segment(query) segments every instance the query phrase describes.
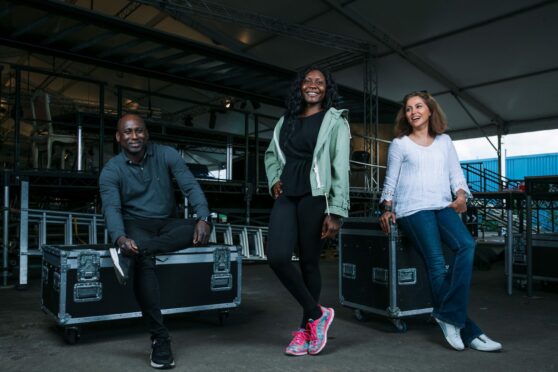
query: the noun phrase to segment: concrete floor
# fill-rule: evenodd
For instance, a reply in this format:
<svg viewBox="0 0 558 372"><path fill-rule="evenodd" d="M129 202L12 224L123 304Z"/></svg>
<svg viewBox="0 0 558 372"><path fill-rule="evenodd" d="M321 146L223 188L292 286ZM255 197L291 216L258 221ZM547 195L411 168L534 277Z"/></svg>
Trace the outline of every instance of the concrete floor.
<svg viewBox="0 0 558 372"><path fill-rule="evenodd" d="M377 318L364 322L355 321L352 311L339 305L336 260L322 261L322 270L324 281L323 304L335 307L337 315L331 329L328 344L320 356L287 357L282 353L290 338L290 331L296 326L300 316L298 308L266 265L256 264L244 265L242 306L231 313L224 326L219 326L215 313L184 314L168 317L166 322L173 336L173 349L178 371L507 371L558 371L558 291L555 287L536 287L534 298L527 298L524 291L516 289L512 297L505 294L502 262L497 262L489 271L475 271L471 293L470 314L491 337L503 343L504 351L497 353L484 353L467 349L462 352L453 351L446 343L439 328L429 322L427 317L409 319L407 333L395 333L391 324L384 319ZM148 371L149 338L140 319L115 321L84 326L80 342L73 346L66 345L52 319L40 311L40 282L35 278L27 291L19 292L9 288L0 289L0 371Z"/></svg>

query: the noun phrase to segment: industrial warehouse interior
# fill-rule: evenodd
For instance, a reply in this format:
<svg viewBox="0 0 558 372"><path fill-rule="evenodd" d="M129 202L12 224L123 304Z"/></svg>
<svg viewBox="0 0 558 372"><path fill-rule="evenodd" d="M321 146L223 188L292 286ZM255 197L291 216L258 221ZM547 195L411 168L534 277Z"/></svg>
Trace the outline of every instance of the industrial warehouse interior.
<svg viewBox="0 0 558 372"><path fill-rule="evenodd" d="M7 371L128 371L152 368L199 371L558 371L556 347L558 328L558 135L558 51L556 45L558 6L557 0L469 1L445 0L413 1L317 0L268 2L249 0L0 0L0 167L2 186L0 317L0 369ZM410 138L421 155L434 148L441 132L431 133L432 118L423 133L437 139L425 146L412 139L422 115L407 106L412 98L431 97L444 111L448 123L446 131L457 150L458 176L450 169L450 209L460 198L458 180L466 197L459 217L472 242L470 283L464 286L466 312L491 339L485 348L468 343L465 326L452 325L465 348L454 345L439 311L429 258L405 228L413 214L402 216L401 190L390 205L395 146ZM341 129L325 119L318 124L335 128L322 139L328 144L328 171L319 177L322 156L310 153L305 165L311 176L305 192L325 203L319 228L336 227L315 253L319 286L316 297L306 273L308 254L301 242L312 224L302 216L294 228L278 217L280 200L303 200L308 194L293 195L271 176L285 149L287 170L292 150L282 128L311 122L299 106L296 119L287 120L295 96L308 109L314 96L337 89L338 98L324 116L337 111ZM155 298L171 337L154 333L142 294L139 257L130 276L118 274L118 259L131 259L121 251L135 247L126 213L136 207L156 214L169 199L173 218L191 223L190 244L150 254L157 289L149 289L149 298ZM109 170L131 168L140 171L160 148L180 163L141 179L154 188L134 194L141 205L126 204L125 188L132 178L120 175L116 191L106 188ZM281 276L274 249L295 236L287 258L323 316L312 316ZM445 273L452 276L459 254L444 241ZM154 352L163 338L172 346L172 362L157 362ZM399 218L388 233L382 230L382 219L390 214ZM171 181L167 198L161 198L161 173ZM407 123L411 133L395 135L395 121ZM304 350L300 354L291 347L301 334ZM315 330L310 324L325 317L331 308L331 317ZM417 185L410 194L424 196L423 186ZM335 198L340 183L344 201ZM208 205L198 201L201 189ZM139 242L139 256L148 256ZM313 207L299 208L309 215Z"/></svg>

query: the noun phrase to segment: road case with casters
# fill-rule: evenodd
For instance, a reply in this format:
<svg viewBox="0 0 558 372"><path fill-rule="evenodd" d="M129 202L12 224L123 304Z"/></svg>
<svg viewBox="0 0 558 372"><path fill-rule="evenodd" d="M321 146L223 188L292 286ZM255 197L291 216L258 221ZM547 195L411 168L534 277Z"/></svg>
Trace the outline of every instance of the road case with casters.
<svg viewBox="0 0 558 372"><path fill-rule="evenodd" d="M426 269L421 256L407 241L399 232L396 225L392 225L391 233L387 235L381 230L377 219L369 218L351 218L345 220L339 234L339 281L340 301L342 305L354 309L356 318L363 321L369 313L388 318L399 332L405 332L407 327L403 318L416 315L431 313L432 309L430 288Z"/></svg>
<svg viewBox="0 0 558 372"><path fill-rule="evenodd" d="M548 234L534 234L532 237L532 271L533 279L542 282L558 282L558 265L555 264L558 262L558 233L550 233ZM526 238L525 234L513 234L513 277L517 283L521 286L526 282L527 272Z"/></svg>
<svg viewBox="0 0 558 372"><path fill-rule="evenodd" d="M132 282L122 287L117 281L107 245L43 245L42 284L42 308L44 312L53 316L59 325L64 328L64 340L71 344L78 342L81 324L110 320L142 317L133 293ZM241 284L242 262L238 246L213 244L206 247L192 247L163 255L157 256L157 273L160 285L162 314L171 314L211 310L218 311L221 324L228 314L229 309L239 307L241 300Z"/></svg>

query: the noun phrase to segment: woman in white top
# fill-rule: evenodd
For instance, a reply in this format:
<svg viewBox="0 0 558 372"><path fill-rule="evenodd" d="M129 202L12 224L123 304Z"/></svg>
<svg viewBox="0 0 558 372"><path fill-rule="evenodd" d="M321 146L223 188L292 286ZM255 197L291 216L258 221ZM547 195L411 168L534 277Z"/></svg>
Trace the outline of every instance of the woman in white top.
<svg viewBox="0 0 558 372"><path fill-rule="evenodd" d="M404 97L402 107L397 115L395 128L396 136L389 149L387 173L380 202L384 207L384 212L380 218L380 225L384 232L389 233L391 223L397 220L401 228L424 258L429 277L433 301L433 316L441 328L448 343L456 350L463 350L466 345L475 350L486 351L500 350L503 345L488 338L467 315L468 300L474 255L475 242L458 215L466 211L466 199L471 196L460 166L454 146L449 136L443 133L447 127L447 120L441 108L428 92L411 92ZM448 270L442 251L442 244L446 245L455 253Z"/></svg>

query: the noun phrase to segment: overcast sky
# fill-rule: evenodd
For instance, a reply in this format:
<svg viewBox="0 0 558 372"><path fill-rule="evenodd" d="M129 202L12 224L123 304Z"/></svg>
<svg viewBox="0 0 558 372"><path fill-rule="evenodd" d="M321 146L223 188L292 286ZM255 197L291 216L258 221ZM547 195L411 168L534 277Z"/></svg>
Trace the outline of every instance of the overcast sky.
<svg viewBox="0 0 558 372"><path fill-rule="evenodd" d="M552 153L558 153L558 130L548 130L542 131L508 135L503 137L502 147L505 152L506 156L513 156ZM454 141L458 156L461 161L493 158L497 157L496 152L489 143L486 138L477 138L474 139ZM489 137L493 143L497 148L497 137Z"/></svg>

